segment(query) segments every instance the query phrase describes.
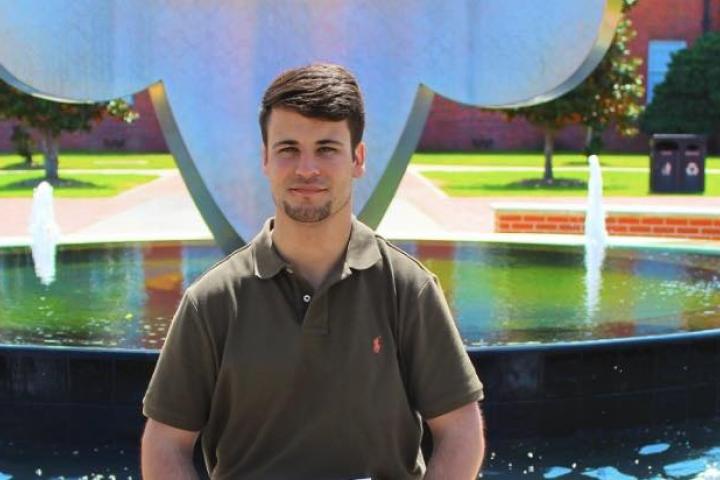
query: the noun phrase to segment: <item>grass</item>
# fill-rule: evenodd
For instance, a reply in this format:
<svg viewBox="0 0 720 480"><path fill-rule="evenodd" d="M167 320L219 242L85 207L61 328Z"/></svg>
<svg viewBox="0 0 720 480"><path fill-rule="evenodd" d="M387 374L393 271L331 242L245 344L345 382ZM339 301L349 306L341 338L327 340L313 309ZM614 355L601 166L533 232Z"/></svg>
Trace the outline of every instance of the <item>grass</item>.
<svg viewBox="0 0 720 480"><path fill-rule="evenodd" d="M418 153L414 154L411 160L411 164L419 165L506 166L519 166L544 167L544 158L542 152L536 152L518 153L514 152L470 153ZM621 167L649 167L649 158L647 154L600 154L599 158L602 166ZM553 158L553 167L560 167L570 166L574 167L587 165L586 159L582 154L574 153L556 153ZM716 156L706 158L706 168L720 168L720 157Z"/></svg>
<svg viewBox="0 0 720 480"><path fill-rule="evenodd" d="M157 178L157 175L117 174L79 174L63 175L61 170L60 179L54 187L54 195L58 197L75 198L108 197L116 195L121 192L148 182ZM40 172L29 172L25 171L4 174L0 175L0 197L32 197L33 188L43 180L44 174Z"/></svg>
<svg viewBox="0 0 720 480"><path fill-rule="evenodd" d="M56 195L60 197L100 197L116 195L122 191L152 180L155 176L128 174L101 175L102 170L113 169L177 169L173 156L165 153L60 152L60 175L67 181L56 186ZM523 180L540 178L542 172L426 172L423 174L452 196L584 196L586 192L584 183L587 179L586 172L567 172L557 171L556 176L559 181L556 185L533 187ZM542 168L544 160L541 152L450 153L415 153L410 164L421 165L502 166L534 167ZM43 164L36 165L32 170L28 170L20 157L15 154L0 154L0 169L6 172L0 175L0 197L27 197L32 195L32 189L42 178ZM648 173L606 171L603 175L605 186L605 195L616 196L648 196ZM608 167L641 167L647 169L649 162L647 154L601 154L601 165ZM587 165L584 156L577 153L555 153L553 163L554 167L576 167ZM706 175L706 196L720 195L720 180L713 175ZM706 158L706 168L720 168L720 156ZM68 172L74 169L98 170L98 174L76 174ZM42 163L42 155L35 155L35 161Z"/></svg>
<svg viewBox="0 0 720 480"><path fill-rule="evenodd" d="M451 196L469 197L474 196L536 196L540 197L557 196L585 196L587 191L584 184L587 180L587 172L564 172L555 176L562 184L549 187L528 187L523 181L529 178L541 178L541 172L534 174L527 172L426 172L422 174ZM648 173L630 172L603 172L604 196L649 196L649 182ZM706 175L706 187L704 195L709 196L720 196L720 178L713 175ZM562 182L563 179L581 182ZM570 185L561 185L566 183Z"/></svg>
<svg viewBox="0 0 720 480"><path fill-rule="evenodd" d="M59 159L60 173L64 170L79 169L94 169L98 170L111 169L177 169L173 156L168 153L128 153L106 152L67 152L61 151ZM22 158L16 154L0 154L0 170L27 170ZM32 157L36 165L32 169L43 170L43 158L41 154L37 154Z"/></svg>

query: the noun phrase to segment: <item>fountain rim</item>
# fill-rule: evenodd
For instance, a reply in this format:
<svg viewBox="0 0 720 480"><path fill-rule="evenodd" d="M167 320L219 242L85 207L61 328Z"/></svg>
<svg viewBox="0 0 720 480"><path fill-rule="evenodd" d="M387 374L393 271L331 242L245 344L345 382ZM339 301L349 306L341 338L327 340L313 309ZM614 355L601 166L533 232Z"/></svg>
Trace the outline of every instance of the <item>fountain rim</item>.
<svg viewBox="0 0 720 480"><path fill-rule="evenodd" d="M494 345L468 345L465 350L471 353L498 353L502 352L513 353L528 353L539 352L546 353L550 351L557 352L572 352L578 350L587 351L593 349L611 349L627 347L639 347L652 345L678 343L720 338L720 328L686 332L678 332L663 334L634 336L619 338L571 341L561 341L550 343L533 343Z"/></svg>
<svg viewBox="0 0 720 480"><path fill-rule="evenodd" d="M587 351L595 349L618 349L630 347L634 348L653 345L671 344L704 340L720 339L720 328L699 331L637 336L609 339L584 340L571 342L563 341L548 343L534 343L495 345L466 345L465 350L470 354L482 354L555 353L581 351ZM161 349L148 349L116 348L89 346L40 345L26 344L8 344L0 343L0 352L22 354L68 355L85 358L104 357L111 353L114 358L149 358L158 356Z"/></svg>
<svg viewBox="0 0 720 480"><path fill-rule="evenodd" d="M149 349L115 348L91 346L74 346L52 345L20 344L10 344L0 343L0 353L21 354L36 354L54 356L62 356L69 355L75 358L106 358L109 354L114 359L123 359L150 358L158 356L161 350L157 349Z"/></svg>
<svg viewBox="0 0 720 480"><path fill-rule="evenodd" d="M402 235L383 235L383 237L394 243L411 242L437 242L441 243L507 245L518 246L585 247L585 235L569 234L520 233L498 233L480 234L469 232L444 232L441 234L424 236L420 238ZM697 239L661 237L623 236L609 236L606 244L608 248L644 249L649 250L668 250L688 253L709 254L720 254L720 241ZM77 236L62 236L56 246L60 248L133 245L145 243L170 244L182 243L192 245L217 245L213 238L204 235L184 237L150 236L86 235L81 237ZM0 237L0 252L8 250L30 248L30 237Z"/></svg>

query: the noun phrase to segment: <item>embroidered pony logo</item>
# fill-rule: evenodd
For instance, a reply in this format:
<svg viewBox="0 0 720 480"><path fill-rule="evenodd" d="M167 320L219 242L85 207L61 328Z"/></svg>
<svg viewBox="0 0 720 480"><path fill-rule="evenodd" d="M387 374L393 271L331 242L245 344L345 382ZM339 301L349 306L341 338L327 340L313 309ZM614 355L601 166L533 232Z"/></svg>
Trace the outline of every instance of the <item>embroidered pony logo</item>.
<svg viewBox="0 0 720 480"><path fill-rule="evenodd" d="M378 336L373 339L372 344L372 349L374 354L379 354L382 349L382 336Z"/></svg>

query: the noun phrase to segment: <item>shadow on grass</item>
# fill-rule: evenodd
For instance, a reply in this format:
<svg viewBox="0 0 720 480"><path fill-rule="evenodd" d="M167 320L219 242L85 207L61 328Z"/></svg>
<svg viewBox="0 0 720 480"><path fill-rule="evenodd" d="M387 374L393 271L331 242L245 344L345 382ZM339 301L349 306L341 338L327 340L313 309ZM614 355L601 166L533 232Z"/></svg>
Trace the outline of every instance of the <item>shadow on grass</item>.
<svg viewBox="0 0 720 480"><path fill-rule="evenodd" d="M62 178L48 182L53 186L54 189L102 189L106 187L95 183L66 178ZM0 191L32 190L43 181L46 180L43 178L33 178L14 182L1 186L0 187Z"/></svg>
<svg viewBox="0 0 720 480"><path fill-rule="evenodd" d="M30 166L25 162L21 161L19 162L10 164L0 167L0 170L25 171L43 170L44 168L43 164L33 162Z"/></svg>
<svg viewBox="0 0 720 480"><path fill-rule="evenodd" d="M452 185L452 190L459 191L477 190L480 188L486 191L493 191L497 192L508 191L547 190L546 191L587 191L587 182L575 179L563 179L557 178L551 181L546 181L542 179L525 179L505 184L472 184Z"/></svg>
<svg viewBox="0 0 720 480"><path fill-rule="evenodd" d="M564 163L563 166L577 166L588 167L589 165L588 161L586 160L578 160L576 161L569 161ZM601 167L606 167L610 166L610 165L601 161L599 163Z"/></svg>

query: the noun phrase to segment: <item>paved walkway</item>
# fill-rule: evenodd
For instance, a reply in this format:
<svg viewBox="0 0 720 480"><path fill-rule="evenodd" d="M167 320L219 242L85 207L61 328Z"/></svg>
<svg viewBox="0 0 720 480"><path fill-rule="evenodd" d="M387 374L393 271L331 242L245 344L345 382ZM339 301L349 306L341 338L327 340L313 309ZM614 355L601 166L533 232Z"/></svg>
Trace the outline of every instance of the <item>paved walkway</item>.
<svg viewBox="0 0 720 480"><path fill-rule="evenodd" d="M137 238L160 239L195 239L212 238L210 233L195 206L177 170L163 171L159 178L111 198L55 198L55 215L61 234L61 241L66 242ZM4 243L27 243L27 233L32 200L28 198L0 199L0 210L3 220L0 224L0 240Z"/></svg>
<svg viewBox="0 0 720 480"><path fill-rule="evenodd" d="M195 206L177 170L154 171L160 178L111 198L75 199L55 198L55 212L63 243L131 239L210 239L211 235ZM519 202L573 204L584 203L580 197L506 197L456 198L448 196L420 174L418 168L412 167L407 172L400 185L396 196L377 230L386 237L398 239L425 238L477 238L494 232L492 202ZM29 240L27 233L32 199L0 199L0 244L26 244ZM610 197L606 199L606 205L650 205L658 207L720 208L720 197L686 196L654 196L650 197Z"/></svg>

